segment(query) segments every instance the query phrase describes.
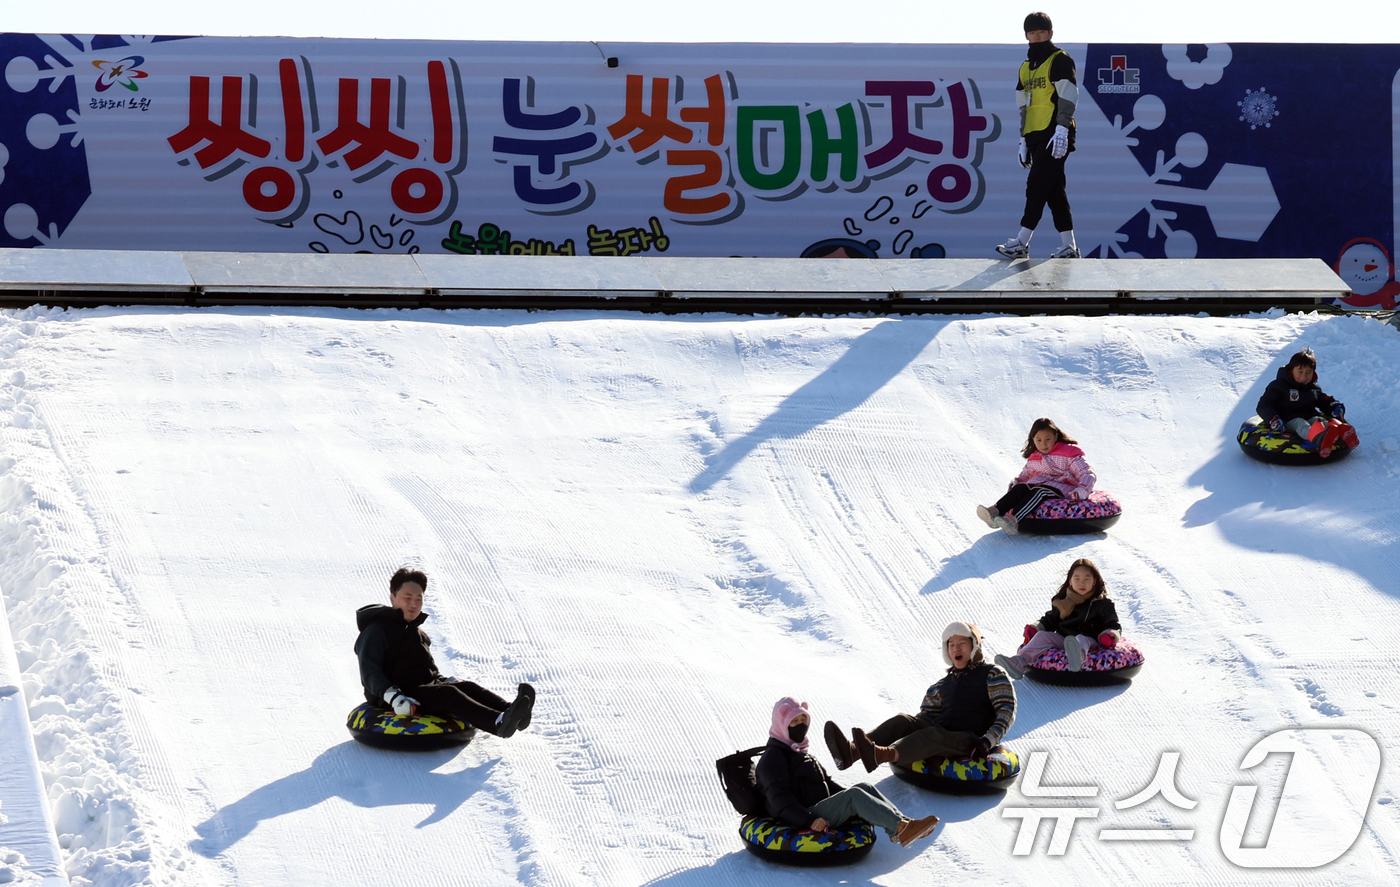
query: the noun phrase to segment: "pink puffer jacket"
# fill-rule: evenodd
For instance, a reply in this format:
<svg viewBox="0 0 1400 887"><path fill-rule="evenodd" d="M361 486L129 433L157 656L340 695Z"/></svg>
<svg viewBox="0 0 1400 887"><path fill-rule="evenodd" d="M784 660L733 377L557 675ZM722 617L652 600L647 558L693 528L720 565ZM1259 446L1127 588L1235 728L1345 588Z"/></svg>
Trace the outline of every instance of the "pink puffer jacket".
<svg viewBox="0 0 1400 887"><path fill-rule="evenodd" d="M1084 457L1083 451L1076 446L1059 441L1048 454L1043 456L1037 451L1031 454L1022 472L1012 481L1012 485L1019 483L1048 485L1058 489L1065 498L1086 498L1094 487L1096 476Z"/></svg>

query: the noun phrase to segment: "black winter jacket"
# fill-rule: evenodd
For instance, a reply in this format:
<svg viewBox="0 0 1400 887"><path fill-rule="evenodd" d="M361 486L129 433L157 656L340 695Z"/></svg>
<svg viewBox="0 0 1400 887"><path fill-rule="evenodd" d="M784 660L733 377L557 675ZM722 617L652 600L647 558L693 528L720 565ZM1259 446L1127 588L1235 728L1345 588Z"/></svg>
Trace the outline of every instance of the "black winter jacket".
<svg viewBox="0 0 1400 887"><path fill-rule="evenodd" d="M358 660L366 700L375 705L384 705L383 693L391 686L402 689L434 683L440 676L430 651L430 639L420 627L430 614L422 611L412 622L404 621L402 611L384 605L367 605L356 612L357 627L361 630L354 647Z"/></svg>
<svg viewBox="0 0 1400 887"><path fill-rule="evenodd" d="M1061 618L1054 606L1040 619L1040 627L1046 631L1055 632L1064 636L1077 635L1084 635L1095 639L1106 630L1122 631L1113 601L1104 595L1079 604L1075 607L1068 616Z"/></svg>
<svg viewBox="0 0 1400 887"><path fill-rule="evenodd" d="M997 714L987 689L988 678L994 666L983 663L961 671L953 669L938 683L936 691L942 703L941 709L936 716L925 716L925 721L948 730L971 733L981 737L994 722Z"/></svg>
<svg viewBox="0 0 1400 887"><path fill-rule="evenodd" d="M1256 406L1257 415L1267 423L1275 416L1286 422L1296 418L1309 419L1319 415L1327 415L1336 401L1322 391L1316 378L1308 384L1300 384L1293 379L1290 369L1285 366L1278 369L1276 379L1268 384Z"/></svg>
<svg viewBox="0 0 1400 887"><path fill-rule="evenodd" d="M757 764L756 773L757 783L764 796L768 814L791 826L806 829L816 818L809 807L844 789L831 779L818 761L808 754L792 750L788 744L771 737Z"/></svg>

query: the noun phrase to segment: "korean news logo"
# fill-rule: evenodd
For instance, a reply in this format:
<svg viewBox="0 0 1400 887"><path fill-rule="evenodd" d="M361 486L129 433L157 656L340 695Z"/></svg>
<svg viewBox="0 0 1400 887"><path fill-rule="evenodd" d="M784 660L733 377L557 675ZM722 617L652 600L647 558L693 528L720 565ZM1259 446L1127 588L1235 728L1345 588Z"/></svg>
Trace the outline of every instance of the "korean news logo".
<svg viewBox="0 0 1400 887"><path fill-rule="evenodd" d="M1232 786L1216 837L1225 859L1244 869L1314 869L1338 860L1358 839L1380 773L1381 749L1374 737L1357 729L1285 728L1260 739L1246 752L1238 767L1247 777ZM1044 855L1065 856L1079 820L1100 820L1100 806L1075 805L1003 807L1002 818L1019 820L1012 856L1032 855L1042 820L1053 822ZM1177 786L1180 752L1162 752L1155 772L1144 788L1113 803L1113 811L1129 810L1159 798L1181 811L1193 811L1200 801L1186 796ZM1024 797L1035 799L1087 799L1099 796L1098 785L1046 785L1044 780L1050 757L1047 752L1031 752L1018 789ZM1102 842L1191 842L1198 831L1182 812L1151 828L1101 827L1093 837ZM1281 787L1247 781L1268 756L1276 754L1289 757ZM1261 789L1264 798L1279 798L1270 818L1268 803L1260 801Z"/></svg>

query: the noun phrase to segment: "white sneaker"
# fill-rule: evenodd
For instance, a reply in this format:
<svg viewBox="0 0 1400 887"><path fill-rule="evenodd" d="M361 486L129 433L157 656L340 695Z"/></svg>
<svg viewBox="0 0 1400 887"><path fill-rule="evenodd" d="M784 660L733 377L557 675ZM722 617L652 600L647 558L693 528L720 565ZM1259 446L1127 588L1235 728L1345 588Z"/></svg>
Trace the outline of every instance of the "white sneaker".
<svg viewBox="0 0 1400 887"><path fill-rule="evenodd" d="M1008 535L1017 535L1019 531L1017 519L1013 516L998 515L994 520L994 525Z"/></svg>
<svg viewBox="0 0 1400 887"><path fill-rule="evenodd" d="M1050 258L1055 259L1072 258L1076 259L1081 258L1081 254L1076 246L1063 246L1051 254Z"/></svg>
<svg viewBox="0 0 1400 887"><path fill-rule="evenodd" d="M1084 653L1077 636L1070 635L1064 638L1064 650L1069 672L1078 672L1082 670L1084 659Z"/></svg>
<svg viewBox="0 0 1400 887"><path fill-rule="evenodd" d="M1003 654L997 653L994 658L994 662L1008 672L1009 676L1014 680L1021 680L1024 676L1024 663L1019 656L1015 657L1009 657Z"/></svg>
<svg viewBox="0 0 1400 887"><path fill-rule="evenodd" d="M1003 256L1009 259L1015 260L1024 259L1029 257L1029 249L1028 244L1022 242L1016 237L1012 237L1005 243L995 247L996 251Z"/></svg>
<svg viewBox="0 0 1400 887"><path fill-rule="evenodd" d="M989 528L996 529L995 517L997 516L991 509L983 505L978 505L976 511L978 516Z"/></svg>

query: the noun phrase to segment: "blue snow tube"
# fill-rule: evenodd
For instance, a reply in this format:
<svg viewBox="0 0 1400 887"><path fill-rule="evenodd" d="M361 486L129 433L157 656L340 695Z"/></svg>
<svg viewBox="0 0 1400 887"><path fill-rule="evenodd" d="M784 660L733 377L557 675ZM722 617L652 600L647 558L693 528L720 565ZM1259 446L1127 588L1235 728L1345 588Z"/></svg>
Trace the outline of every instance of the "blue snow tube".
<svg viewBox="0 0 1400 887"><path fill-rule="evenodd" d="M986 758L936 758L912 762L907 765L900 763L891 764L894 774L905 781L930 790L952 794L987 794L1006 790L1022 771L1018 755L1000 744L990 752Z"/></svg>
<svg viewBox="0 0 1400 887"><path fill-rule="evenodd" d="M872 849L876 841L875 829L869 822L856 816L838 828L830 828L820 833L787 825L780 820L772 817L747 816L741 822L739 833L749 851L762 859L781 864L806 867L821 867L847 865L863 859Z"/></svg>
<svg viewBox="0 0 1400 887"><path fill-rule="evenodd" d="M393 750L423 751L465 745L475 736L476 730L462 722L449 717L426 715L415 717L398 716L390 709L363 703L351 711L347 720L347 728L354 739L372 747Z"/></svg>

